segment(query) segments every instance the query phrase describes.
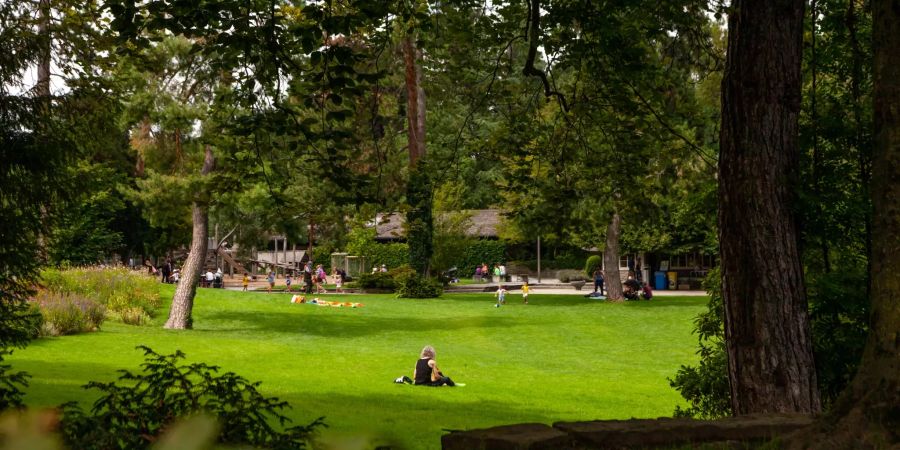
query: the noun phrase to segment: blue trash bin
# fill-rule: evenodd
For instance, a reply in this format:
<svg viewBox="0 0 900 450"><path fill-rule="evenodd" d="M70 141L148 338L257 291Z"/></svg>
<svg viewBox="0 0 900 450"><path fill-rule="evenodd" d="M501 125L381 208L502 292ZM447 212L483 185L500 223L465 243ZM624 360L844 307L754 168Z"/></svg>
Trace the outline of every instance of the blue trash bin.
<svg viewBox="0 0 900 450"><path fill-rule="evenodd" d="M666 273L661 271L657 271L659 272L655 272L655 290L667 290L667 280Z"/></svg>

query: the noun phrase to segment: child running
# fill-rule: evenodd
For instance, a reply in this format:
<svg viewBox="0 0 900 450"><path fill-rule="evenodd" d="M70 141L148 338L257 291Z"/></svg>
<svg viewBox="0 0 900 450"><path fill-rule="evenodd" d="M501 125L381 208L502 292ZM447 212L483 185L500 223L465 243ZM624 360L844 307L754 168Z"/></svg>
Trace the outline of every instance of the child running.
<svg viewBox="0 0 900 450"><path fill-rule="evenodd" d="M287 275L286 278L285 283L286 281L286 290L287 292L291 292L291 289L292 279L291 275Z"/></svg>
<svg viewBox="0 0 900 450"><path fill-rule="evenodd" d="M524 304L528 304L529 287L527 283L528 282L524 282L522 288L521 287Z"/></svg>
<svg viewBox="0 0 900 450"><path fill-rule="evenodd" d="M243 288L242 291L248 291L249 279L249 277L247 273L245 273L242 280L242 284Z"/></svg>
<svg viewBox="0 0 900 450"><path fill-rule="evenodd" d="M498 298L497 303L494 307L498 308L502 305L500 304L505 304L505 297L507 292L509 292L504 288L501 284L495 294Z"/></svg>

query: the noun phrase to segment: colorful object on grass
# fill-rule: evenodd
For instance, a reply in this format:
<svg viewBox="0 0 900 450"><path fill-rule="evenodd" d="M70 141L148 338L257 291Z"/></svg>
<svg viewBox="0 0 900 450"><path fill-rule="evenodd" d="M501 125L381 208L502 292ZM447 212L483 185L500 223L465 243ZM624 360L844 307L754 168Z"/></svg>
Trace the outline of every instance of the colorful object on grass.
<svg viewBox="0 0 900 450"><path fill-rule="evenodd" d="M348 302L330 301L322 300L316 297L308 300L304 296L298 295L294 295L291 299L291 303L300 304L305 303L310 304L314 304L320 306L343 307L356 308L360 308L365 306L361 303Z"/></svg>

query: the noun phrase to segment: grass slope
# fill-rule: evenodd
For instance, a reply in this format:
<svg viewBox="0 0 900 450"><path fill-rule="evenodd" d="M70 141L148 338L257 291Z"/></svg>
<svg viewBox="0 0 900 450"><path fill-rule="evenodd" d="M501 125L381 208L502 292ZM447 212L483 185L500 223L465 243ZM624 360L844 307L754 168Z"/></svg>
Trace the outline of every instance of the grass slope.
<svg viewBox="0 0 900 450"><path fill-rule="evenodd" d="M79 388L89 380L112 381L118 368L136 369L143 358L133 347L142 344L164 353L183 350L191 361L212 362L249 379L262 381L262 392L288 400L295 408L288 414L303 424L323 414L329 426L322 439L347 445L358 439L371 439L405 448L439 448L442 430L476 428L521 422L667 416L681 399L665 380L681 365L695 361L695 338L691 335L692 319L704 308L706 298L666 298L645 302L611 304L573 296L533 295L529 305L521 305L519 295L510 295L507 306L497 309L490 294L447 295L440 300L406 300L383 296L322 296L366 303L364 308L354 309L289 304L289 295L200 289L195 303L193 331L171 331L160 328L166 314L159 314L153 326L137 327L108 322L101 332L36 341L12 358L15 368L33 374L26 398L31 406L53 406L69 400L91 402L95 394ZM410 373L424 344L435 345L438 362L446 374L468 386L457 388L431 388L392 384L393 378ZM164 297L171 298L172 286L162 286Z"/></svg>

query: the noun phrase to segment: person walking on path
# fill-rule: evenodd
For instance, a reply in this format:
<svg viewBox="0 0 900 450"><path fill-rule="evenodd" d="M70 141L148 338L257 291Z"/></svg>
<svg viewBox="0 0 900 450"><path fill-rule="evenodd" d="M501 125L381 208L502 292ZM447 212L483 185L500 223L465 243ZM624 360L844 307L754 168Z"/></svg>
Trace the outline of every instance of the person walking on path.
<svg viewBox="0 0 900 450"><path fill-rule="evenodd" d="M523 303L528 305L529 287L526 281L522 286L521 291L522 289Z"/></svg>
<svg viewBox="0 0 900 450"><path fill-rule="evenodd" d="M311 267L309 263L307 263L304 269L303 276L305 286L304 287L304 291L307 295L312 293L312 275Z"/></svg>
<svg viewBox="0 0 900 450"><path fill-rule="evenodd" d="M497 290L495 294L497 297L497 304L494 306L498 308L503 304L505 304L505 297L508 291L505 289L503 285L500 285Z"/></svg>
<svg viewBox="0 0 900 450"><path fill-rule="evenodd" d="M268 274L267 278L268 284L268 293L272 293L272 289L274 288L275 282L275 275L274 271L270 271Z"/></svg>
<svg viewBox="0 0 900 450"><path fill-rule="evenodd" d="M248 291L249 281L250 281L249 277L247 273L244 273L242 281L242 285L243 287L242 291Z"/></svg>

